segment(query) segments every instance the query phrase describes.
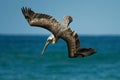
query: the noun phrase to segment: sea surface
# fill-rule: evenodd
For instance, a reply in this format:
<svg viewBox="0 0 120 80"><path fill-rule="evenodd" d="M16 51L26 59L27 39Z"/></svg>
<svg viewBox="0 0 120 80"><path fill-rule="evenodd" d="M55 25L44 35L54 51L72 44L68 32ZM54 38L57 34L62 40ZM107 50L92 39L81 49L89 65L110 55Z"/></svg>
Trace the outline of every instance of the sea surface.
<svg viewBox="0 0 120 80"><path fill-rule="evenodd" d="M82 58L69 58L68 55L67 47L66 43L62 40L60 40L54 45L50 44L46 50L43 56L40 56L40 52L41 52L46 40L48 36L38 36L40 35L34 36L28 36L4 35L0 35L0 80L120 80L120 36L94 36L80 36L81 46L82 47L90 48L89 47L96 49L97 52L94 55Z"/></svg>

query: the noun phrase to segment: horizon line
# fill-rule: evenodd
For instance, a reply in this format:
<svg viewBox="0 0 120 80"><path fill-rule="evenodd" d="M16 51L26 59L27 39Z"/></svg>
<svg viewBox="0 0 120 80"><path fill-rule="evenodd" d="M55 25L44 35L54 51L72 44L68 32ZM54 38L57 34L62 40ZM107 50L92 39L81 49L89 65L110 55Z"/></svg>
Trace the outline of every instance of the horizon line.
<svg viewBox="0 0 120 80"><path fill-rule="evenodd" d="M48 36L52 34L1 34L0 32L0 36ZM77 34L80 36L120 36L120 34Z"/></svg>

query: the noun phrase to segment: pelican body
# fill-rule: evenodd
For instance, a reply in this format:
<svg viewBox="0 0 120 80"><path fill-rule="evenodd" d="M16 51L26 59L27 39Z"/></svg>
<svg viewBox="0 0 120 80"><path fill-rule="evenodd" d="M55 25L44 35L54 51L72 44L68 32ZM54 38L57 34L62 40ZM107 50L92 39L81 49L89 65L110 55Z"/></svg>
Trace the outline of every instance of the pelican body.
<svg viewBox="0 0 120 80"><path fill-rule="evenodd" d="M91 55L95 53L96 52L95 49L91 48L80 48L80 42L79 37L75 31L71 30L71 27L70 29L69 25L73 20L71 16L65 16L62 22L61 23L56 20L56 19L51 16L46 14L36 13L29 8L24 7L22 8L21 9L23 14L25 18L31 26L34 26L43 28L48 30L53 34L49 36L44 47L43 48L42 53L41 51L41 55L43 55L46 48L50 43L55 44L60 38L64 40L67 44L69 57L72 58L79 57L83 57Z"/></svg>

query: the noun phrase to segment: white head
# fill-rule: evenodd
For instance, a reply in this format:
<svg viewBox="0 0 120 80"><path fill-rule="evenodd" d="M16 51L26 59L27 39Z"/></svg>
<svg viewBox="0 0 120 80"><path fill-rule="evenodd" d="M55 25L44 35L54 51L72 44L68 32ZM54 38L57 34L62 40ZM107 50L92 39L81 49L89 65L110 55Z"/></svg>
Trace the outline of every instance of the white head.
<svg viewBox="0 0 120 80"><path fill-rule="evenodd" d="M47 40L48 42L52 42L52 44L55 44L56 42L55 36L53 34L49 36Z"/></svg>
<svg viewBox="0 0 120 80"><path fill-rule="evenodd" d="M50 43L55 44L56 43L56 39L54 35L53 34L49 36L45 44L41 53L41 55L43 55L45 50L46 50L47 47Z"/></svg>

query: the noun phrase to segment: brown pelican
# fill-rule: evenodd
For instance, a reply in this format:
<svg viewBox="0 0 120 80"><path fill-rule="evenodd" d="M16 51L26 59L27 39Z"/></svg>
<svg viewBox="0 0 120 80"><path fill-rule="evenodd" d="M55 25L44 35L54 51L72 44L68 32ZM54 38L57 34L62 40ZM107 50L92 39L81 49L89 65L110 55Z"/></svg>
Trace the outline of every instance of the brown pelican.
<svg viewBox="0 0 120 80"><path fill-rule="evenodd" d="M42 56L46 48L49 44L49 43L53 43L53 44L57 42L60 38L64 40L67 44L69 57L71 58L78 57L83 57L91 55L96 52L95 51L95 50L91 48L80 48L80 43L79 38L76 32L70 29L69 26L69 25L72 21L73 20L71 16L65 16L63 22L61 22L61 23L56 20L56 19L51 16L46 14L36 13L29 8L24 7L22 8L21 9L23 14L25 18L31 26L35 26L43 28L48 30L53 34L49 36L44 47L42 52L41 54Z"/></svg>

